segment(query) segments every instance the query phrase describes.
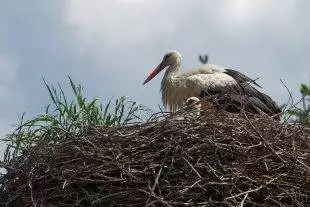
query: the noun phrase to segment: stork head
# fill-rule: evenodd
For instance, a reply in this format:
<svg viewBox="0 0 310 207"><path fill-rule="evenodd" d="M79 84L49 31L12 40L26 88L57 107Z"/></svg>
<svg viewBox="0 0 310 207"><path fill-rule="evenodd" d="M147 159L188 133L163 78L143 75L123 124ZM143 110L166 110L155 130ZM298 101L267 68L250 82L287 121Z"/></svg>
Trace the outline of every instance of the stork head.
<svg viewBox="0 0 310 207"><path fill-rule="evenodd" d="M156 75L167 67L170 66L178 66L181 64L182 58L181 54L178 51L174 50L173 51L167 52L164 56L161 62L151 73L143 83L143 85L145 84L155 77Z"/></svg>

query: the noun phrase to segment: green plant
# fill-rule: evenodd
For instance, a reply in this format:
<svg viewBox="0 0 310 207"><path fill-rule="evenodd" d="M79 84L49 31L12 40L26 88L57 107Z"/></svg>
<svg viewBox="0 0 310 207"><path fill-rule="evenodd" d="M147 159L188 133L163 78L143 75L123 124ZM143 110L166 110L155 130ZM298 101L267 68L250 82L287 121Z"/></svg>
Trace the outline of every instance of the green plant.
<svg viewBox="0 0 310 207"><path fill-rule="evenodd" d="M300 88L301 98L301 107L294 106L294 108L288 110L287 113L292 116L294 117L300 122L305 125L309 125L310 123L310 85L308 86L305 84L301 84Z"/></svg>
<svg viewBox="0 0 310 207"><path fill-rule="evenodd" d="M59 137L76 137L86 133L93 127L98 125L113 126L125 125L140 120L144 112L149 110L133 101L129 101L124 97L119 98L114 101L111 98L105 106L104 106L98 102L98 99L94 98L92 100L88 101L83 94L83 86L75 84L69 76L70 86L74 95L74 100L69 102L60 84L56 88L47 84L47 82L43 79L46 88L51 99L51 103L47 105L44 113L34 117L34 118L24 121L24 113L22 116L19 125L14 133L6 136L3 140L8 143L6 152L5 153L5 162L16 156L21 152L28 149L41 141L48 143L57 142Z"/></svg>

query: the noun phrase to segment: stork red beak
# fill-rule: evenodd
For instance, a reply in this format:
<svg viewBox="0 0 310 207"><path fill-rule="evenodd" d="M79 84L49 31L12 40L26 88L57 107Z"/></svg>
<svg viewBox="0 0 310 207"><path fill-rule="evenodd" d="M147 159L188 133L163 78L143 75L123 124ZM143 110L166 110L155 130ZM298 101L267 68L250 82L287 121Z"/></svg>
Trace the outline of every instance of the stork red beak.
<svg viewBox="0 0 310 207"><path fill-rule="evenodd" d="M143 83L143 85L150 81L151 80L160 72L165 68L165 67L162 63L158 65L151 73Z"/></svg>

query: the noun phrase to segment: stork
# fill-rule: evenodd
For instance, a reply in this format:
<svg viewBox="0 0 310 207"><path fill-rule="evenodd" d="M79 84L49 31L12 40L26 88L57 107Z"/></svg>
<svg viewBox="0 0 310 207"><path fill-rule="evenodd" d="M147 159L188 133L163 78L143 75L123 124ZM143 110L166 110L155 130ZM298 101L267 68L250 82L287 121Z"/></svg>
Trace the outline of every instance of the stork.
<svg viewBox="0 0 310 207"><path fill-rule="evenodd" d="M226 104L228 100L237 102L236 101L246 100L251 102L251 104L247 104L253 106L269 114L277 114L281 112L280 108L277 105L269 96L255 89L250 83L260 87L254 80L235 70L225 68L217 65L205 64L183 73L177 73L180 69L182 58L181 54L176 50L166 53L158 66L150 74L143 83L143 85L147 83L155 77L159 73L166 68L161 84L162 101L165 108L169 109L171 111L175 111L183 106L184 102L191 97L198 97L203 98L227 92L237 95L235 97L229 96L227 100L221 101Z"/></svg>

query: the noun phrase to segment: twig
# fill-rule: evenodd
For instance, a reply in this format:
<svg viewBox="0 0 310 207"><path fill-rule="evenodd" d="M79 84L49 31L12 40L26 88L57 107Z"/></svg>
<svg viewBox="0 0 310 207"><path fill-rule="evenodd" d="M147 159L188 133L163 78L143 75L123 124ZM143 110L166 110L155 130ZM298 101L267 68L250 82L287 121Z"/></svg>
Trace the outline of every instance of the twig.
<svg viewBox="0 0 310 207"><path fill-rule="evenodd" d="M34 198L33 189L32 181L33 177L33 172L34 168L31 168L30 173L30 177L28 181L28 185L30 189L30 196L32 203L33 206L36 207L37 205Z"/></svg>
<svg viewBox="0 0 310 207"><path fill-rule="evenodd" d="M258 131L254 126L245 113L244 114L244 115L248 122L251 126L253 129L257 134L264 142L271 150L282 162L286 163L286 161L282 159L280 155L279 156L267 141Z"/></svg>
<svg viewBox="0 0 310 207"><path fill-rule="evenodd" d="M0 168L6 168L4 169L13 171L15 169L13 168L10 166L9 166L5 163L1 161L0 162Z"/></svg>
<svg viewBox="0 0 310 207"><path fill-rule="evenodd" d="M156 195L155 194L151 195L151 193L141 189L138 190L149 195L149 197L153 197L152 196L154 197L160 202L164 204L169 207L174 207L172 206L161 198ZM151 203L147 204L146 203L145 207L150 205Z"/></svg>
<svg viewBox="0 0 310 207"><path fill-rule="evenodd" d="M301 164L305 167L310 171L310 167L305 164L301 161L297 159L297 162Z"/></svg>
<svg viewBox="0 0 310 207"><path fill-rule="evenodd" d="M236 195L229 197L228 197L223 200L227 200L235 198L246 194L260 190L260 189L264 187L262 186L259 187L251 190L246 191Z"/></svg>
<svg viewBox="0 0 310 207"><path fill-rule="evenodd" d="M151 189L151 190L148 200L146 202L145 206L148 206L148 204L150 200L154 193L155 189L158 184L159 179L164 165L165 160L167 155L170 150L167 150L167 152L165 154L163 161L161 165L161 167L157 174L155 181Z"/></svg>
<svg viewBox="0 0 310 207"><path fill-rule="evenodd" d="M200 174L198 172L193 166L186 158L182 157L192 169L198 176L200 178L202 178Z"/></svg>
<svg viewBox="0 0 310 207"><path fill-rule="evenodd" d="M243 207L244 205L244 203L248 195L248 193L246 193L241 203L240 202L240 207Z"/></svg>
<svg viewBox="0 0 310 207"><path fill-rule="evenodd" d="M285 105L285 109L287 107L291 99L291 106L293 103L293 98L292 93L282 79L280 79L281 82L286 89L289 95L289 98L286 104ZM283 111L285 111L284 109Z"/></svg>

